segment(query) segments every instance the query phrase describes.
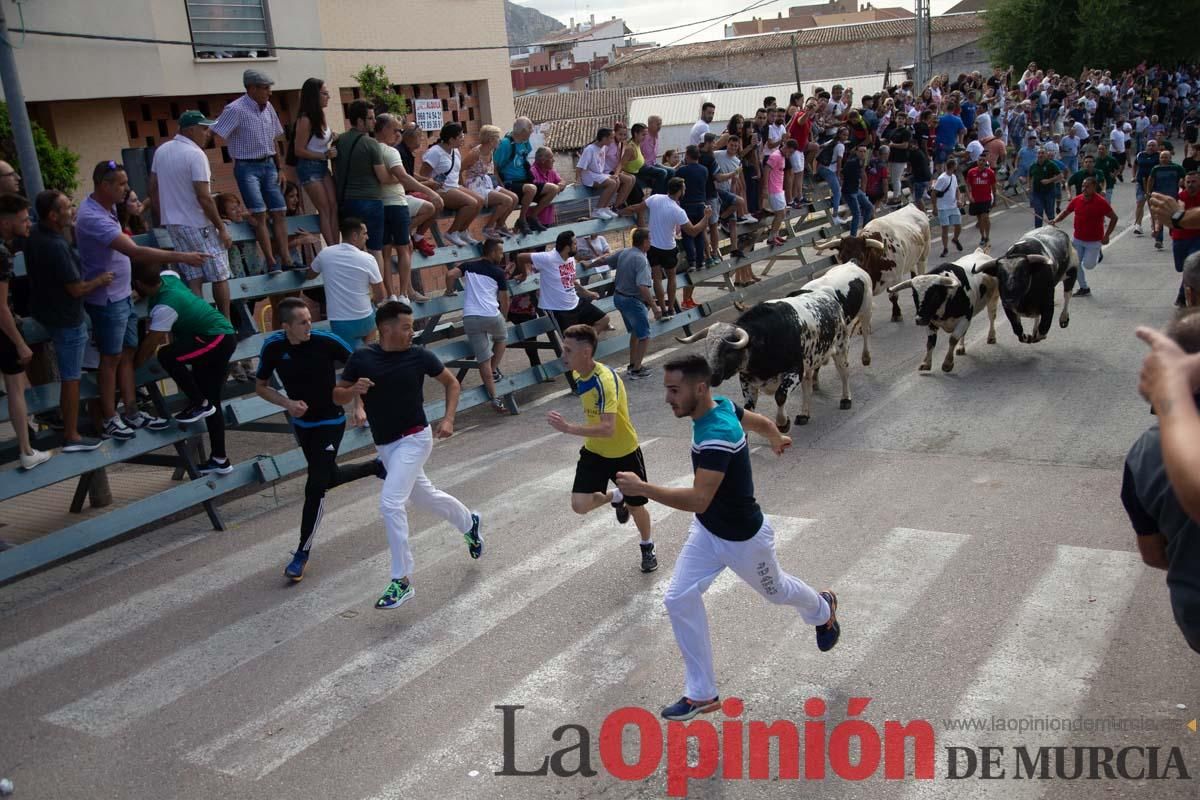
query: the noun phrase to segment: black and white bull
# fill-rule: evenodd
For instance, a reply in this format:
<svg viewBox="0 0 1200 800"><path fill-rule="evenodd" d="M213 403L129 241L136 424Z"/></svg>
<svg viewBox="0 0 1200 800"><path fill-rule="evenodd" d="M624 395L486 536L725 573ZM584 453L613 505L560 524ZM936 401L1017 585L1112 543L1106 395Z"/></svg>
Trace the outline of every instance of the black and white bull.
<svg viewBox="0 0 1200 800"><path fill-rule="evenodd" d="M815 291L795 297L763 301L743 313L734 324L718 322L707 329L677 340L686 344L702 340L706 342L705 357L713 373L712 384L714 388L736 375L740 377L745 407L754 409L760 389L778 383L774 394L777 405L776 423L782 432L791 426L785 408L790 391L799 380L803 389L802 411L794 419L799 426L810 420L813 373L832 357L842 381L841 409L851 409L852 401L849 385L848 345L849 332L842 307L831 292Z"/></svg>
<svg viewBox="0 0 1200 800"><path fill-rule="evenodd" d="M873 295L882 293L884 288L900 280L924 273L930 250L931 227L925 214L911 204L898 210L873 219L864 226L857 236L843 235L815 243L818 252L827 249L836 249L835 257L840 264L856 263L871 276ZM889 296L892 306L892 321L899 321L903 319L895 294Z"/></svg>
<svg viewBox="0 0 1200 800"><path fill-rule="evenodd" d="M863 341L863 349L861 359L863 366L872 363L869 348L869 336L871 332L872 298L873 292L871 276L854 262L833 266L821 276L806 283L803 288L788 295L790 297L799 296L812 291L825 291L830 293L837 299L843 310L843 314L852 336L856 328L861 334Z"/></svg>
<svg viewBox="0 0 1200 800"><path fill-rule="evenodd" d="M953 371L955 355L965 355L965 338L974 315L986 307L989 319L988 344L996 343L995 322L999 297L998 280L992 276L973 272L974 267L992 260L986 251L980 249L955 261L931 269L928 273L890 287L888 291L894 293L911 288L916 310L916 325L929 327L925 357L918 367L918 371L930 371L939 328L949 334L950 345L942 365L942 372Z"/></svg>
<svg viewBox="0 0 1200 800"><path fill-rule="evenodd" d="M1069 325L1069 303L1080 266L1078 256L1067 233L1054 227L1042 227L1026 233L1012 245L1004 255L974 267L974 271L995 277L998 281L1002 305L1015 334L1022 343L1033 343L1044 339L1050 330L1055 307L1055 289L1060 282L1063 286L1063 308L1059 319L1060 327L1065 328ZM1023 329L1021 317L1038 318L1037 331L1027 334Z"/></svg>

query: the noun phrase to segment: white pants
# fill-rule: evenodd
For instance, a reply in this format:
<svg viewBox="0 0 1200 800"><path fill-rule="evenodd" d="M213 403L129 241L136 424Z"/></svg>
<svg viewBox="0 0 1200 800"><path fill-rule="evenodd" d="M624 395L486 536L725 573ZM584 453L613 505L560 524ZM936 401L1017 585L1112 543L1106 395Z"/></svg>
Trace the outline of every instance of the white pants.
<svg viewBox="0 0 1200 800"><path fill-rule="evenodd" d="M428 510L444 519L465 534L473 525L470 511L459 500L435 488L425 474L423 467L432 450L433 439L430 427L426 426L422 431L389 444L377 446L377 451L387 470L387 474L381 496L381 509L391 553L391 578L396 579L412 575L414 563L409 543L409 531L406 506L410 499L418 507Z"/></svg>
<svg viewBox="0 0 1200 800"><path fill-rule="evenodd" d="M693 517L688 537L676 561L673 577L664 601L685 666L685 694L691 700L707 700L718 696L707 617L702 595L727 566L771 603L795 606L805 623L815 626L829 622L830 610L827 601L805 583L780 569L776 556L774 532L767 520L754 537L746 541L729 541L715 536Z"/></svg>

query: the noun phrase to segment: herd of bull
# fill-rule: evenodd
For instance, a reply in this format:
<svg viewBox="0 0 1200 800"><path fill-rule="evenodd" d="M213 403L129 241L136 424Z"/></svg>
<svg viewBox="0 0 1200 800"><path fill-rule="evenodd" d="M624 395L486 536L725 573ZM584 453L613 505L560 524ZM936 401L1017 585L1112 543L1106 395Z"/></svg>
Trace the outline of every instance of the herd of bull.
<svg viewBox="0 0 1200 800"><path fill-rule="evenodd" d="M997 259L982 249L926 271L931 235L926 215L911 205L870 222L855 236L844 235L816 243L817 250L835 250L837 265L786 298L762 301L744 312L734 323L719 322L679 341L686 343L704 340L714 386L739 375L746 408L754 409L760 390L774 385L778 427L785 432L792 424L784 410L791 389L800 381L803 392L802 410L794 419L799 426L810 420L812 395L821 367L832 359L842 383L841 409L852 408L849 384L849 344L854 331L862 333L862 364L870 365L872 297L886 290L892 305L892 321L903 320L898 297L904 289L912 290L917 324L929 329L925 356L918 370L930 371L939 329L949 334L950 346L941 367L944 372L953 371L955 354L965 354L964 340L972 318L986 307L989 318L988 344L996 343L995 324L996 308L1001 305L1019 341L1030 344L1045 339L1053 323L1056 286L1063 285L1063 308L1058 321L1063 329L1069 325L1069 303L1080 265L1069 235L1053 227L1042 227L1025 234ZM1021 318L1035 319L1033 332L1026 332Z"/></svg>

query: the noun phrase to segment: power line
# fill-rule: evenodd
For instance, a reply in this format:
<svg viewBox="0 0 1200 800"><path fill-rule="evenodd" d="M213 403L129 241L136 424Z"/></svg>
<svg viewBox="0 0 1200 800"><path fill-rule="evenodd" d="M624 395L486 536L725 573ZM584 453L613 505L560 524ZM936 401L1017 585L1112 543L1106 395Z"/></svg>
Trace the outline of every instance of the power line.
<svg viewBox="0 0 1200 800"><path fill-rule="evenodd" d="M354 47L339 47L288 45L238 44L125 36L113 34L96 34L46 30L20 27L8 29L23 34L59 38L159 45L216 48L227 50L263 50L309 52L415 53L488 51L516 49L540 45L544 42L475 46L408 48ZM592 38L585 35L572 39L564 39L556 43L565 44L618 40L683 29L724 20L741 13L778 0L761 0L744 9L725 15L640 32Z"/></svg>

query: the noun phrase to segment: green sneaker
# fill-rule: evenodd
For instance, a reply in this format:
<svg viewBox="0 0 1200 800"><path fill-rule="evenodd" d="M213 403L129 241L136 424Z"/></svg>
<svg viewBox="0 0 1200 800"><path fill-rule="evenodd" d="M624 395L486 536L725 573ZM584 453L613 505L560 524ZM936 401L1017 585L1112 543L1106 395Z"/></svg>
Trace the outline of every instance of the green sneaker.
<svg viewBox="0 0 1200 800"><path fill-rule="evenodd" d="M413 597L414 591L411 586L398 579L393 579L381 597L375 604L375 608L380 609L393 609L398 607L406 602Z"/></svg>
<svg viewBox="0 0 1200 800"><path fill-rule="evenodd" d="M469 554L472 559L476 559L480 558L483 552L483 541L480 530L481 526L481 521L480 516L476 513L471 513L472 528L463 534L468 547Z"/></svg>

